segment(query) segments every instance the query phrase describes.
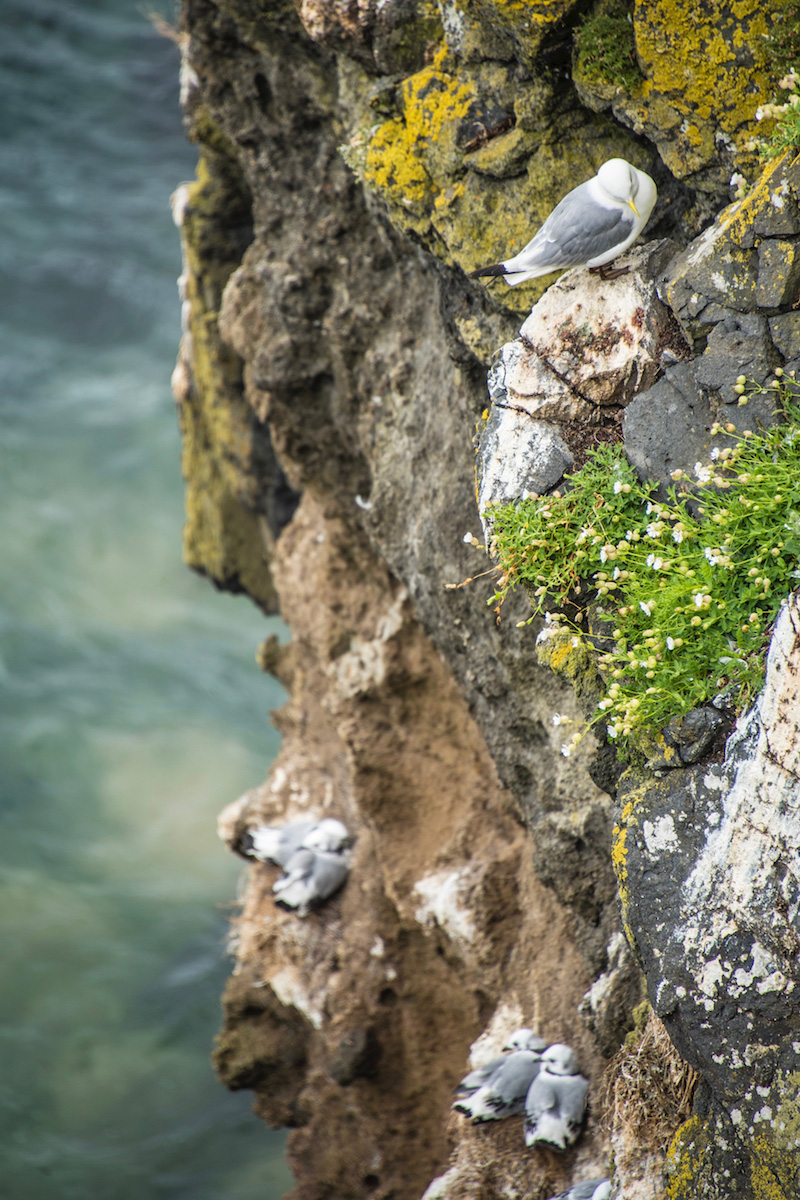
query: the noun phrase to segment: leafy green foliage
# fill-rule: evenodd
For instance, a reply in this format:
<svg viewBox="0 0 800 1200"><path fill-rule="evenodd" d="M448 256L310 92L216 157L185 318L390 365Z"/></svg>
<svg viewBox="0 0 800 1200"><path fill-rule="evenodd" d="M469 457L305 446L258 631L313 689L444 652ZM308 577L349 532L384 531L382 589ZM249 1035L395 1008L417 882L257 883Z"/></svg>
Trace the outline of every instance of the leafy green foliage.
<svg viewBox="0 0 800 1200"><path fill-rule="evenodd" d="M584 640L586 585L590 584L597 603L592 615L593 630L602 633L599 666L607 688L593 719L605 721L608 735L624 745L646 730L652 733L725 689L740 711L761 687L770 630L784 596L799 585L800 569L800 387L778 374L770 390L783 405L788 422L765 431L736 434L733 425L712 428L714 434L729 434L729 446L714 452L708 464L696 464L694 482L677 472L666 503L655 499L656 485L641 483L618 445L600 447L568 481L568 489L492 510L492 549L503 573L493 603L501 603L508 589L522 582L533 596L536 614L555 608ZM745 378L740 376L736 391L746 393ZM766 390L751 385L750 394Z"/></svg>
<svg viewBox="0 0 800 1200"><path fill-rule="evenodd" d="M759 140L759 151L762 157L769 159L775 158L784 152L800 146L800 75L793 69L781 80L779 85L786 95L784 102L761 105L756 112L757 120L774 119L776 123L772 133L766 140Z"/></svg>
<svg viewBox="0 0 800 1200"><path fill-rule="evenodd" d="M633 91L642 83L643 77L636 59L631 9L614 6L605 11L597 12L587 17L577 30L575 40L578 69L587 80L624 87L628 92Z"/></svg>

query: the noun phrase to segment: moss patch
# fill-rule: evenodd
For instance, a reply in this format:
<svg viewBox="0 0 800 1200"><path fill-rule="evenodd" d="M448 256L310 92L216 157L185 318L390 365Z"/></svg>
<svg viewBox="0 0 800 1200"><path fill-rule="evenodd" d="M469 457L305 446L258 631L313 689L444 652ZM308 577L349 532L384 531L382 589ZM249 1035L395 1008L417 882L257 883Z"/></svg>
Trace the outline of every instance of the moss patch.
<svg viewBox="0 0 800 1200"><path fill-rule="evenodd" d="M188 565L230 591L245 591L268 611L274 611L275 596L268 564L263 518L257 510L260 484L253 472L257 423L243 396L241 361L220 339L217 317L224 287L250 238L250 202L232 156L226 153L224 138L205 115L200 112L197 126L208 145L198 161L197 180L189 186L181 226L184 261L184 296L189 312L188 339L189 377L177 380L175 389L183 443L182 468L186 486L186 521L184 529L184 559Z"/></svg>

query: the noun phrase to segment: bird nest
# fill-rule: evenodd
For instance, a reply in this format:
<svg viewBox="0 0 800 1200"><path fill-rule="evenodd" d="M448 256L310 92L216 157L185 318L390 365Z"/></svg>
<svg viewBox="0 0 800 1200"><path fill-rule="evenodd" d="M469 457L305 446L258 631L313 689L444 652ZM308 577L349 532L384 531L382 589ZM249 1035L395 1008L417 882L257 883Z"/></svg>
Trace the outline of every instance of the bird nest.
<svg viewBox="0 0 800 1200"><path fill-rule="evenodd" d="M652 1152L666 1151L677 1129L691 1114L693 1094L699 1078L697 1072L682 1059L670 1040L665 1027L651 1009L639 1040L622 1046L607 1068L601 1085L600 1106L605 1115L604 1124L616 1148L619 1144L645 1146Z"/></svg>

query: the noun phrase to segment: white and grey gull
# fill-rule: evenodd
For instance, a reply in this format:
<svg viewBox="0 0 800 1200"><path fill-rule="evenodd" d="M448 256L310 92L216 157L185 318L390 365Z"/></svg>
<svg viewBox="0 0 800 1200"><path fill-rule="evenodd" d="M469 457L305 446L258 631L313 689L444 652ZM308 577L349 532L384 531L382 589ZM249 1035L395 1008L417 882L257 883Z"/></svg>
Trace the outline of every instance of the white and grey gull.
<svg viewBox="0 0 800 1200"><path fill-rule="evenodd" d="M309 848L304 846L297 850L284 867L284 873L273 885L276 905L286 910L296 911L302 918L333 895L344 884L349 872L349 862L343 853Z"/></svg>
<svg viewBox="0 0 800 1200"><path fill-rule="evenodd" d="M607 279L626 270L611 269L608 265L631 246L644 228L652 212L657 196L656 185L650 176L623 159L613 158L603 164L594 177L574 188L560 201L531 240L518 254L507 260L472 272L472 277L500 277L512 286L567 268L585 266L598 271Z"/></svg>
<svg viewBox="0 0 800 1200"><path fill-rule="evenodd" d="M497 1068L483 1085L454 1104L454 1109L471 1118L474 1125L523 1113L527 1093L538 1072L546 1042L534 1036L535 1040L530 1042L532 1048L513 1051L501 1060Z"/></svg>
<svg viewBox="0 0 800 1200"><path fill-rule="evenodd" d="M246 831L241 837L238 849L243 856L285 867L293 854L303 846L334 852L338 852L351 844L352 840L345 825L335 817L292 822L283 826L257 826ZM308 838L312 831L317 831L309 845Z"/></svg>
<svg viewBox="0 0 800 1200"><path fill-rule="evenodd" d="M541 1057L540 1069L530 1085L524 1105L525 1111L524 1131L526 1146L542 1144L563 1151L578 1139L585 1117L589 1082L579 1073L576 1053L567 1045L557 1043L549 1047Z"/></svg>
<svg viewBox="0 0 800 1200"><path fill-rule="evenodd" d="M502 1047L503 1053L468 1072L453 1090L457 1097L470 1096L480 1088L488 1084L493 1076L506 1062L506 1054L513 1051L526 1050L543 1051L548 1044L529 1028L524 1027L515 1031L510 1037L506 1045Z"/></svg>

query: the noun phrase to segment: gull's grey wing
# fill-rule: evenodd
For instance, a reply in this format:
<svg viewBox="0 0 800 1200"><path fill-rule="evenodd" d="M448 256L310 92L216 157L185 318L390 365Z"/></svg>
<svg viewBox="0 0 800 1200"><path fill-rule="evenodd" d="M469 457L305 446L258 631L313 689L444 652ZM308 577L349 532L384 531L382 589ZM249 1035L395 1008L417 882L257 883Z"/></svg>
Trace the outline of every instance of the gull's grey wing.
<svg viewBox="0 0 800 1200"><path fill-rule="evenodd" d="M623 242L633 229L636 220L630 208L605 208L593 199L587 182L579 186L562 199L530 242L517 256L504 264L508 273L547 266L557 270L579 265Z"/></svg>
<svg viewBox="0 0 800 1200"><path fill-rule="evenodd" d="M302 848L295 851L284 866L284 874L273 884L273 891L277 893L284 891L291 885L308 881L312 878L315 866L316 855L314 851Z"/></svg>
<svg viewBox="0 0 800 1200"><path fill-rule="evenodd" d="M333 852L316 852L312 879L313 884L316 895L319 900L327 899L343 884L349 872L349 866L347 860L340 854Z"/></svg>
<svg viewBox="0 0 800 1200"><path fill-rule="evenodd" d="M530 1085L539 1072L540 1066L539 1056L527 1051L522 1051L509 1055L492 1080L492 1089L497 1099L497 1107L502 1110L512 1106L518 1106L515 1111L521 1111Z"/></svg>
<svg viewBox="0 0 800 1200"><path fill-rule="evenodd" d="M493 1059L484 1065L469 1072L454 1089L454 1093L459 1096L466 1096L488 1083L495 1071L505 1063L507 1057L503 1055Z"/></svg>
<svg viewBox="0 0 800 1200"><path fill-rule="evenodd" d="M470 1110L474 1123L511 1116L523 1111L527 1091L540 1066L540 1055L527 1051L518 1051L508 1056L489 1082L472 1096Z"/></svg>
<svg viewBox="0 0 800 1200"><path fill-rule="evenodd" d="M558 1077L554 1080L559 1112L568 1124L572 1126L580 1126L584 1118L588 1091L588 1081L582 1076L581 1075Z"/></svg>
<svg viewBox="0 0 800 1200"><path fill-rule="evenodd" d="M291 823L281 827L260 826L248 831L249 847L245 849L245 853L262 861L269 861L284 867L302 843L303 839L316 825L317 821L302 821Z"/></svg>
<svg viewBox="0 0 800 1200"><path fill-rule="evenodd" d="M533 1080L528 1090L525 1102L526 1117L533 1126L545 1112L558 1112L558 1097L554 1085L555 1077L541 1071Z"/></svg>
<svg viewBox="0 0 800 1200"><path fill-rule="evenodd" d="M274 884L273 889L276 895L275 903L280 907L299 911L299 915L305 916L312 907L327 899L344 883L349 870L348 863L342 855L326 852L317 852L301 847L286 864L284 876Z"/></svg>

